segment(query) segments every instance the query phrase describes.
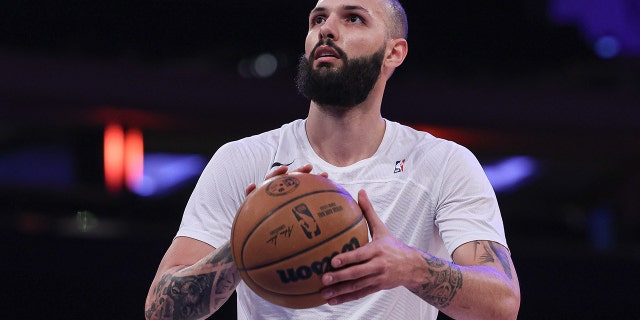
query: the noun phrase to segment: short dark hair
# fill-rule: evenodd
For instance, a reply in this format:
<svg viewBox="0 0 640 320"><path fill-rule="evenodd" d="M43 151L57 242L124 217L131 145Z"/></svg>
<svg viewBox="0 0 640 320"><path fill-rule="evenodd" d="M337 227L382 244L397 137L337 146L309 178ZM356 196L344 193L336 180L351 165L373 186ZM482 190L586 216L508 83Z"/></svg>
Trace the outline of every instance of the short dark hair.
<svg viewBox="0 0 640 320"><path fill-rule="evenodd" d="M403 7L398 0L385 0L388 7L389 12L388 12L391 24L389 32L389 36L392 38L402 38L406 39L408 35L408 22L406 13Z"/></svg>

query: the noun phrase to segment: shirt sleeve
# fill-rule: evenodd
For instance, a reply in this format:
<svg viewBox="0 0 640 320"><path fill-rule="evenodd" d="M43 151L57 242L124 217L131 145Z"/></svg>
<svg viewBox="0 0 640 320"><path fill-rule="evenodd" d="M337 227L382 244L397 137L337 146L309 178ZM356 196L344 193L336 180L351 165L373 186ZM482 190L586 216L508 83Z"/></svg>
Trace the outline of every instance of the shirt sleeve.
<svg viewBox="0 0 640 320"><path fill-rule="evenodd" d="M467 149L456 144L446 160L441 177L442 181L436 209L436 224L449 254L452 255L456 248L465 243L478 240L485 240L494 241L507 246L503 223L495 193L484 171L475 156Z"/></svg>
<svg viewBox="0 0 640 320"><path fill-rule="evenodd" d="M187 203L176 237L184 236L202 241L214 247L219 247L228 241L230 237L230 232L235 215L245 197L245 189L251 183L258 183L264 179L264 173L262 169L267 161L262 161L264 152L259 148L253 148L246 146L252 142L246 139L228 143L219 148L213 156L203 171Z"/></svg>

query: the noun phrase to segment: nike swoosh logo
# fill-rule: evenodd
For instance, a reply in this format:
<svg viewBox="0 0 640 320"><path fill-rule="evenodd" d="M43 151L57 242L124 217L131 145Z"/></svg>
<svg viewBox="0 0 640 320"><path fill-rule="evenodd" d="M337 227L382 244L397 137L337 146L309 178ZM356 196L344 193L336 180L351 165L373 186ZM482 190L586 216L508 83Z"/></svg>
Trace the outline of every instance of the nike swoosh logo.
<svg viewBox="0 0 640 320"><path fill-rule="evenodd" d="M291 165L295 160L294 160L287 164L285 164L278 162L274 162L271 166L271 168L282 166L284 165L287 166Z"/></svg>

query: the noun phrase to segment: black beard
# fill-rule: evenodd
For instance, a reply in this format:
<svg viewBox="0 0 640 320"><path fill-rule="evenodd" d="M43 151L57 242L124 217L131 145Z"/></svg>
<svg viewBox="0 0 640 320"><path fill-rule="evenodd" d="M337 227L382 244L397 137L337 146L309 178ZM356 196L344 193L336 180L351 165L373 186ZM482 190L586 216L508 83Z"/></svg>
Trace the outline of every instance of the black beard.
<svg viewBox="0 0 640 320"><path fill-rule="evenodd" d="M365 101L380 75L382 63L384 58L385 48L383 47L377 52L369 56L348 59L345 53L330 40L326 43L338 52L343 63L341 68L332 71L328 66L319 65L318 69L313 70L313 50L308 59L303 55L299 61L296 83L298 91L305 97L326 108L331 108L336 112L342 113Z"/></svg>

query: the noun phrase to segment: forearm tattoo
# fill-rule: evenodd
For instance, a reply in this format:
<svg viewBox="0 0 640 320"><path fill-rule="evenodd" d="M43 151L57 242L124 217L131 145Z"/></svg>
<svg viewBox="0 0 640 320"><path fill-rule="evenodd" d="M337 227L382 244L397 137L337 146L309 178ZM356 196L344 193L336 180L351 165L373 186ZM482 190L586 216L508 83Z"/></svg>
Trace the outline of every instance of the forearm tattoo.
<svg viewBox="0 0 640 320"><path fill-rule="evenodd" d="M225 245L216 250L209 261L198 268L189 268L178 271L172 274L167 274L163 276L154 289L155 299L146 312L147 318L168 319L196 319L204 317L218 309L232 294L239 281L238 273L235 265L232 260L229 246ZM199 274L198 270L204 271Z"/></svg>
<svg viewBox="0 0 640 320"><path fill-rule="evenodd" d="M457 292L462 286L462 273L459 267L453 264L448 263L440 259L423 257L428 266L428 275L424 283L416 289L412 291L424 300L437 308L442 308L447 307L455 296Z"/></svg>

